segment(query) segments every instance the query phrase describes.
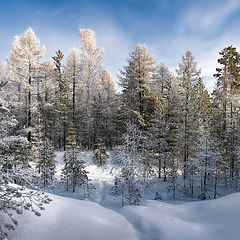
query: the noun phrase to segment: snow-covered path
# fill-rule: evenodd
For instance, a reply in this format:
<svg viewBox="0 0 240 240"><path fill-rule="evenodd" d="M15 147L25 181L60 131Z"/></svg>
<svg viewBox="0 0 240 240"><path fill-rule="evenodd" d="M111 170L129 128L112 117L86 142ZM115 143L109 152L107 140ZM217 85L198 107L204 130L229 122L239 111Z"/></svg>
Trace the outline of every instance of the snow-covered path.
<svg viewBox="0 0 240 240"><path fill-rule="evenodd" d="M105 207L115 210L119 210L121 207L121 201L116 197L111 195L111 189L114 184L114 178L118 175L120 171L120 167L114 163L114 159L115 153L114 151L109 152L110 157L105 165L100 167L92 163L92 159L93 153L92 151L81 152L81 157L85 162L86 170L88 173L89 182L95 187L91 192L90 200L100 204ZM64 166L64 160L63 162L64 155L64 151L56 151L56 153L57 171L56 175L59 180L60 179L61 171ZM83 195L79 189L75 194L57 189L56 190L56 194L67 197L79 199L83 199Z"/></svg>

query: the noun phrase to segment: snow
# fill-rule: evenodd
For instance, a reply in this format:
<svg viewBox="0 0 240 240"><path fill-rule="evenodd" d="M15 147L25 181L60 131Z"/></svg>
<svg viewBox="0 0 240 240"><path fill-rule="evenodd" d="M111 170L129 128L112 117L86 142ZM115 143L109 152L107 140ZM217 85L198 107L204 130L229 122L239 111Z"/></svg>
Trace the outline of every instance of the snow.
<svg viewBox="0 0 240 240"><path fill-rule="evenodd" d="M239 225L240 221L240 193L235 193L216 200L202 201L179 204L172 204L150 200L146 201L146 206L127 206L122 209L121 212L135 228L140 231L140 235L139 239L144 240L194 240L235 240L239 239L240 233Z"/></svg>
<svg viewBox="0 0 240 240"><path fill-rule="evenodd" d="M110 156L105 165L99 167L92 163L93 151L84 151L80 153L80 157L87 163L85 165L90 184L91 184L95 187L92 189L90 189L90 200L112 209L117 209L121 207L121 201L116 199L116 197L110 194L112 186L113 186L115 177L119 174L121 169L115 162L115 157L116 151L108 151L109 156ZM71 191L68 192L64 189L60 188L58 183L55 189L54 188L54 193L61 196L78 199L85 199L84 191L78 188L76 192L72 193ZM64 166L64 160L63 162L64 152L62 151L55 151L56 158L55 159L57 164L56 171L56 176L60 181L61 171Z"/></svg>
<svg viewBox="0 0 240 240"><path fill-rule="evenodd" d="M111 183L113 182L116 175L120 173L120 168L119 166L115 166L112 161L114 161L114 151L107 152L109 153L110 158L108 159L106 164L100 167L92 163L93 151L84 151L86 152L81 152L81 153L80 157L86 162L85 167L86 165L86 170L88 173L88 178L92 181L97 180L105 181ZM57 171L56 176L59 178L61 174L61 171L64 166L64 160L63 162L64 152L62 151L56 151L55 153L56 157L55 159L57 163Z"/></svg>
<svg viewBox="0 0 240 240"><path fill-rule="evenodd" d="M20 221L20 226L14 231L9 234L9 239L14 240L88 240L97 240L95 239L104 240L110 239L119 240L127 240L125 239L133 240L137 239L135 231L125 218L112 210L103 207L98 204L93 202L73 199L52 195L49 196L54 200L51 204L46 206L46 210L42 211L41 217L37 217L28 212L22 215L18 215L16 219Z"/></svg>
<svg viewBox="0 0 240 240"><path fill-rule="evenodd" d="M171 194L166 192L167 183L160 180L152 181L150 188L143 195L142 206L126 206L121 209L121 198L111 195L111 189L115 176L119 174L120 168L115 162L115 151L109 151L110 158L104 166L98 167L92 163L92 151L86 151L81 153L82 158L85 160L89 178L95 188L92 192L89 200L79 200L83 198L80 189L75 193L63 191L57 188L55 192L60 196L49 194L53 201L50 205L47 205L40 218L29 212L16 216L20 224L15 231L9 234L10 240L75 240L113 240L121 239L128 240L203 240L235 240L239 239L240 233L239 222L240 224L240 193L231 194L216 200L202 201L195 199L180 198L176 200L170 200ZM61 169L64 166L63 159L64 152L56 151L57 171L57 176L60 177ZM163 201L153 201L155 191L158 191L163 197Z"/></svg>
<svg viewBox="0 0 240 240"><path fill-rule="evenodd" d="M9 239L16 240L76 240L113 240L123 239L126 240L193 240L237 240L240 233L239 225L240 219L240 193L235 193L216 200L202 201L179 204L173 204L151 200L146 201L145 206L125 206L118 213L112 210L103 207L96 203L80 200L67 198L54 195L49 196L54 200L51 204L47 206L41 217L37 217L28 212L23 215L18 215L17 218L21 225L14 231L9 234Z"/></svg>

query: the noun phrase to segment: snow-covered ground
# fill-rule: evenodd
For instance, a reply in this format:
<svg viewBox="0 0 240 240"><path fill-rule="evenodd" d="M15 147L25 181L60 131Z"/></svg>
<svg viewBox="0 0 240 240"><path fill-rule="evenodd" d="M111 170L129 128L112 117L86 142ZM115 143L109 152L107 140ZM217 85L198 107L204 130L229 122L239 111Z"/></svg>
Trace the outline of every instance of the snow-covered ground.
<svg viewBox="0 0 240 240"><path fill-rule="evenodd" d="M46 210L41 211L41 217L35 217L32 213L26 212L22 215L17 215L17 220L19 220L20 224L15 231L9 233L9 239L12 240L98 240L118 240L137 239L135 231L133 228L123 216L109 209L105 208L94 202L72 199L54 195L49 196L54 200L51 204L46 206Z"/></svg>
<svg viewBox="0 0 240 240"><path fill-rule="evenodd" d="M88 173L89 182L94 188L90 189L90 196L89 200L96 202L100 204L109 208L115 209L119 209L121 206L121 200L111 195L111 189L114 183L115 176L116 176L120 173L120 169L119 165L115 164L115 151L108 151L110 157L105 165L100 167L92 163L93 151L86 151L81 153L81 158L86 162L85 166ZM83 191L79 189L74 193L65 191L65 188L60 188L59 189L57 185L54 191L55 194L71 198L81 199L85 198ZM56 175L59 180L61 177L61 171L64 166L63 157L65 152L61 151L56 151L57 172Z"/></svg>
<svg viewBox="0 0 240 240"><path fill-rule="evenodd" d="M134 240L136 239L143 240L236 240L240 239L240 193L231 194L216 200L203 201L199 201L189 202L189 199L169 200L170 195L166 190L167 183L163 183L158 180L151 183L150 189L143 194L142 206L126 206L121 209L121 199L111 195L111 187L113 186L115 176L120 172L120 168L115 162L114 151L108 152L111 156L106 165L102 167L98 167L92 164L92 151L86 151L81 154L82 158L86 161L86 169L89 173L88 176L95 188L91 190L91 196L89 200L81 200L83 196L80 189L75 193L67 192L62 189L54 189L57 195L49 194L53 200L51 204L46 206L46 210L41 212L42 216L39 218L30 213L26 213L17 217L20 223L16 230L9 234L9 239L24 240L92 240L110 240L114 239ZM60 178L61 170L63 166L63 152L56 152L57 170L57 177ZM155 191L158 191L163 197L163 201L153 201Z"/></svg>
<svg viewBox="0 0 240 240"><path fill-rule="evenodd" d="M225 240L236 240L240 239L240 193L234 193L215 200L192 202L181 204L172 204L150 200L146 202L146 206L127 206L122 209L121 212L128 220L140 233L139 239L144 240Z"/></svg>
<svg viewBox="0 0 240 240"><path fill-rule="evenodd" d="M80 200L67 198L54 195L49 196L54 199L51 204L47 206L41 217L37 217L32 214L27 212L23 215L18 215L17 218L21 225L14 231L9 234L9 239L18 240L111 240L115 240L119 239L128 240L201 240L238 240L240 235L240 230L239 226L240 220L240 193L235 193L216 200L203 201L180 204L172 204L150 200L146 202L146 206L129 206L123 207L120 211L121 215L110 209L105 208L96 203Z"/></svg>

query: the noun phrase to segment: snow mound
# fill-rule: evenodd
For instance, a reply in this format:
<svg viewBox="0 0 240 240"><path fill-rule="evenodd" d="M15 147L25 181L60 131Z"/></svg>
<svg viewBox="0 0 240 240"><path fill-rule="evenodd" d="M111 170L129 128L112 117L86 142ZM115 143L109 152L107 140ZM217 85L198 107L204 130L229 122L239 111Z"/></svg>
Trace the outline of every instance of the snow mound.
<svg viewBox="0 0 240 240"><path fill-rule="evenodd" d="M54 195L49 196L54 200L51 204L46 206L46 210L40 212L42 213L41 217L37 217L30 213L26 212L22 215L18 215L17 218L20 224L15 231L9 233L9 239L14 240L97 240L133 240L137 239L136 234L134 230L124 217L110 209L107 209L97 204L92 202L67 198Z"/></svg>
<svg viewBox="0 0 240 240"><path fill-rule="evenodd" d="M150 200L146 202L146 206L127 206L122 209L122 213L134 227L140 231L141 235L140 239L143 240L191 240L235 240L239 239L240 233L239 222L240 224L240 193L235 193L216 200L203 201L180 204L171 204Z"/></svg>

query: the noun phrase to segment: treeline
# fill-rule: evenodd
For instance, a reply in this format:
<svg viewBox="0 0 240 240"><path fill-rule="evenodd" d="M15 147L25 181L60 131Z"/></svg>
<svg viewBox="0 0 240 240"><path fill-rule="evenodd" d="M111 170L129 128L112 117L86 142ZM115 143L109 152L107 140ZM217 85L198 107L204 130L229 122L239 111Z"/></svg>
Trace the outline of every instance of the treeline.
<svg viewBox="0 0 240 240"><path fill-rule="evenodd" d="M55 148L66 148L66 139L71 128L75 129L77 133L77 140L78 144L85 148L92 148L98 136L102 136L108 146L112 145L114 133L112 133L112 120L116 106L112 105L116 96L112 76L101 67L104 54L103 50L96 46L94 32L87 29L81 29L79 36L82 46L80 50L76 48L71 49L66 57L60 50L56 51L56 55L50 61L41 61L44 55L45 48L41 46L39 41L32 30L28 29L25 33L15 38L10 55L2 69L1 77L8 82L3 92L4 98L11 107L11 111L16 117L19 122L17 132L21 133L25 132L29 141L32 141L39 125L39 121L45 126L44 135L54 144ZM65 57L65 64L62 63Z"/></svg>
<svg viewBox="0 0 240 240"><path fill-rule="evenodd" d="M146 46L139 44L131 54L127 64L119 77L123 90L121 96L121 115L124 122L129 121L124 138L124 143L122 151L120 151L119 158L123 164L122 175L116 179L115 193L121 194L128 203L135 204L140 200L140 189L151 174L170 181L169 189L175 198L176 189L181 190L187 195L198 196L203 199L216 197L227 192L238 191L240 186L239 182L240 164L240 86L240 55L234 47L230 46L221 50L218 62L220 66L216 71L217 84L211 96L205 88L197 63L191 52L187 51L176 70L177 75L172 75L164 64L157 65L147 51ZM143 179L144 183L138 184Z"/></svg>
<svg viewBox="0 0 240 240"><path fill-rule="evenodd" d="M79 35L81 49L72 48L67 55L60 50L49 61L42 61L45 50L32 30L28 29L24 34L15 37L10 54L5 63L1 68L1 81L7 83L2 87L1 96L18 122L11 134L23 136L35 147L41 143L44 148L44 155L52 147L66 150L69 145L86 149L92 149L104 145L108 148L118 145L123 145L118 158L124 166L122 174L116 183L116 192L120 193L123 186L129 185L126 198L131 199L130 203L136 203L130 193L138 192L138 187L131 188L140 178L146 182L148 178L155 176L171 182L170 188L174 195L179 183L178 176L182 175L183 190L185 194L217 197L217 186L226 187L230 192L239 189L239 173L240 169L239 150L240 117L239 112L240 103L239 99L240 85L240 56L236 49L231 46L223 49L218 60L220 66L216 71L215 75L217 82L215 89L210 96L204 85L197 63L191 52L187 51L180 62L175 74L171 73L164 64L157 64L154 58L149 54L146 46L139 44L130 54L126 64L120 72L118 77L122 89L121 93L117 94L111 74L104 70L102 64L104 57L104 50L97 46L94 31L87 29L81 29ZM50 170L48 174L50 180L52 174Z"/></svg>

